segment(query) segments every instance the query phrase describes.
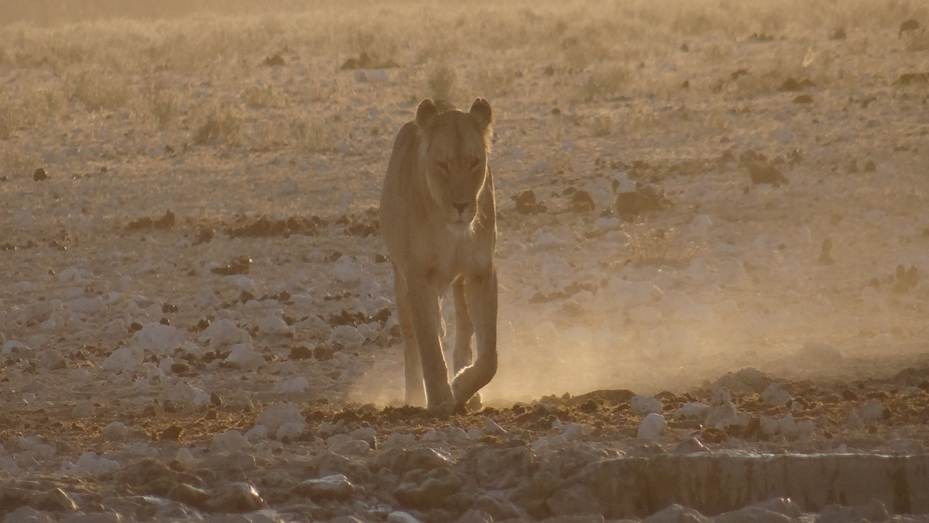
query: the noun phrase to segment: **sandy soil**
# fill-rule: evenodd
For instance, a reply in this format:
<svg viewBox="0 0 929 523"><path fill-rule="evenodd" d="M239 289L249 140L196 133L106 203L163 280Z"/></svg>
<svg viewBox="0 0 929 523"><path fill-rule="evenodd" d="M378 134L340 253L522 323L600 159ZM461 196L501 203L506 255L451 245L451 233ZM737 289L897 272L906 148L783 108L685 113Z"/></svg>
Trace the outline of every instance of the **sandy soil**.
<svg viewBox="0 0 929 523"><path fill-rule="evenodd" d="M705 1L476 5L441 9L410 2L381 7L303 8L281 14L196 14L167 19L86 20L76 23L0 25L0 513L8 520L276 520L453 521L644 517L663 507L650 505L628 513L591 509L570 478L598 459L728 452L924 456L929 442L929 349L927 345L929 194L929 14L921 3L853 1L831 7L795 2L739 6ZM400 404L402 368L389 265L378 232L376 205L393 136L424 96L447 96L464 107L477 95L488 97L497 116L493 158L499 212L500 372L484 392L485 411L440 420ZM849 510L802 501L752 508L791 518L879 518L921 506L875 495L882 505ZM491 482L495 466L512 467L513 476ZM868 499L835 499L834 505L863 505Z"/></svg>

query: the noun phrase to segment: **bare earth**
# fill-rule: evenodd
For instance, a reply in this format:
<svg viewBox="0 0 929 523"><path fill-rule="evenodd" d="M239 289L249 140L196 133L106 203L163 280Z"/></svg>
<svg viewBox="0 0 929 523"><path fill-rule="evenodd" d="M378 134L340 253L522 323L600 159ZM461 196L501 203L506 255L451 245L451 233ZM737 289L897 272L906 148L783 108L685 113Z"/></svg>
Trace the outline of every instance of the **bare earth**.
<svg viewBox="0 0 929 523"><path fill-rule="evenodd" d="M453 521L650 519L658 521L716 521L927 521L929 456L929 282L929 8L920 3L849 0L840 6L667 0L658 2L478 3L462 7L402 3L380 6L304 7L271 15L250 10L159 19L88 19L75 23L0 25L0 521ZM499 205L500 372L484 392L485 410L438 420L402 403L402 362L389 269L378 230L376 206L393 136L425 96L448 97L463 107L478 95L489 98L496 116L493 165ZM745 482L742 459L767 481Z"/></svg>

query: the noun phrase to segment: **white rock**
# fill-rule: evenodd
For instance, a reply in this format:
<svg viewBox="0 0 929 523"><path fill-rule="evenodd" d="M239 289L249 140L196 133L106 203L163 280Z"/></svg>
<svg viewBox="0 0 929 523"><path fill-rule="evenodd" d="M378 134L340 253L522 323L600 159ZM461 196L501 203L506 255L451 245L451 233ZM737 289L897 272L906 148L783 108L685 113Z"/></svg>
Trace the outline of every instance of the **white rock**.
<svg viewBox="0 0 929 523"><path fill-rule="evenodd" d="M250 446L248 441L238 430L228 430L214 435L209 449L213 452L238 452Z"/></svg>
<svg viewBox="0 0 929 523"><path fill-rule="evenodd" d="M294 334L293 328L288 325L280 316L272 315L260 319L257 323L258 330L262 333L275 336L290 336Z"/></svg>
<svg viewBox="0 0 929 523"><path fill-rule="evenodd" d="M165 390L164 399L171 402L182 405L190 405L196 407L202 407L210 404L210 395L204 390L200 388L183 381L179 381L168 385Z"/></svg>
<svg viewBox="0 0 929 523"><path fill-rule="evenodd" d="M709 406L701 402L690 402L683 404L677 411L677 415L688 418L701 419L705 418L709 410Z"/></svg>
<svg viewBox="0 0 929 523"><path fill-rule="evenodd" d="M247 331L240 328L230 319L223 318L215 321L201 334L200 339L204 341L208 341L211 347L219 347L241 343L250 342L251 338Z"/></svg>
<svg viewBox="0 0 929 523"><path fill-rule="evenodd" d="M332 329L329 341L334 344L338 344L347 348L352 348L361 346L365 342L365 337L354 326L346 325L339 325Z"/></svg>
<svg viewBox="0 0 929 523"><path fill-rule="evenodd" d="M269 434L273 434L278 439L294 439L302 435L306 429L306 424L298 406L291 403L278 403L264 409L256 420L256 425L262 425L266 427Z"/></svg>
<svg viewBox="0 0 929 523"><path fill-rule="evenodd" d="M706 426L723 430L731 426L747 426L750 421L750 416L745 413L739 412L732 402L725 402L718 405L713 406L708 410L705 422Z"/></svg>
<svg viewBox="0 0 929 523"><path fill-rule="evenodd" d="M248 441L252 443L257 443L257 442L267 438L269 433L268 429L263 425L255 425L245 433L245 436Z"/></svg>
<svg viewBox="0 0 929 523"><path fill-rule="evenodd" d="M68 303L68 307L72 313L86 316L98 313L104 307L103 299L97 295L93 297L84 297L73 300Z"/></svg>
<svg viewBox="0 0 929 523"><path fill-rule="evenodd" d="M244 275L233 275L225 280L230 283L238 289L253 295L257 295L257 286L254 280Z"/></svg>
<svg viewBox="0 0 929 523"><path fill-rule="evenodd" d="M361 456L368 455L372 449L367 441L355 439L347 434L336 434L327 438L326 442L328 447L332 452L348 456Z"/></svg>
<svg viewBox="0 0 929 523"><path fill-rule="evenodd" d="M99 476L113 472L119 469L120 465L117 461L102 457L93 452L85 452L80 456L76 462L65 467L65 470L83 476Z"/></svg>
<svg viewBox="0 0 929 523"><path fill-rule="evenodd" d="M422 523L418 519L406 512L399 511L395 511L388 514L387 523Z"/></svg>
<svg viewBox="0 0 929 523"><path fill-rule="evenodd" d="M1 523L55 523L57 519L47 512L38 510L28 506L22 506L13 511L7 512Z"/></svg>
<svg viewBox="0 0 929 523"><path fill-rule="evenodd" d="M768 385L762 393L760 398L767 404L773 406L781 406L787 404L792 398L789 392L784 388L783 384L775 382Z"/></svg>
<svg viewBox="0 0 929 523"><path fill-rule="evenodd" d="M787 414L778 421L779 432L788 439L795 439L799 434L799 430L796 422L792 414Z"/></svg>
<svg viewBox="0 0 929 523"><path fill-rule="evenodd" d="M180 447L175 454L175 458L178 462L186 467L191 467L197 464L197 460L191 451L191 450L185 447Z"/></svg>
<svg viewBox="0 0 929 523"><path fill-rule="evenodd" d="M664 417L660 414L654 413L650 413L642 420L639 426L637 435L639 439L652 440L658 439L664 432L667 426L667 423Z"/></svg>
<svg viewBox="0 0 929 523"><path fill-rule="evenodd" d="M289 422L282 425L278 428L275 434L276 439L280 441L288 440L289 441L295 440L304 434L306 430L306 426L305 422L302 421L298 422Z"/></svg>
<svg viewBox="0 0 929 523"><path fill-rule="evenodd" d="M134 343L146 351L156 354L166 354L171 352L185 341L186 337L185 333L175 327L158 323L146 323L134 336Z"/></svg>
<svg viewBox="0 0 929 523"><path fill-rule="evenodd" d="M416 439L415 435L401 432L393 432L382 443L382 448L392 448L396 447L401 448L408 447L416 443Z"/></svg>
<svg viewBox="0 0 929 523"><path fill-rule="evenodd" d="M382 69L359 69L354 71L354 77L356 81L364 83L366 82L375 83L381 83L389 80L389 75L387 71Z"/></svg>
<svg viewBox="0 0 929 523"><path fill-rule="evenodd" d="M630 400L631 409L638 414L643 415L653 413L662 413L662 402L653 396L641 395L635 395Z"/></svg>
<svg viewBox="0 0 929 523"><path fill-rule="evenodd" d="M352 285L360 283L364 275L364 271L359 263L350 257L346 256L342 256L333 264L333 274L336 280L344 284Z"/></svg>
<svg viewBox="0 0 929 523"><path fill-rule="evenodd" d="M297 377L290 378L275 385L274 389L276 393L285 394L290 394L305 393L309 387L309 380L305 377L299 376Z"/></svg>
<svg viewBox="0 0 929 523"><path fill-rule="evenodd" d="M316 339L329 339L331 332L330 326L322 319L315 315L310 315L308 318L300 322L295 325L296 329Z"/></svg>
<svg viewBox="0 0 929 523"><path fill-rule="evenodd" d="M230 346L230 351L225 360L226 362L235 367L244 370L253 370L263 365L265 361L261 354L253 350L250 343L243 343Z"/></svg>
<svg viewBox="0 0 929 523"><path fill-rule="evenodd" d="M375 429L371 427L361 427L350 432L349 435L354 439L364 441L372 448L376 447L376 439L377 433Z"/></svg>
<svg viewBox="0 0 929 523"><path fill-rule="evenodd" d="M46 458L56 455L57 449L52 445L45 442L37 436L24 436L26 437L21 437L16 440L16 445L20 450L31 454L38 457Z"/></svg>
<svg viewBox="0 0 929 523"><path fill-rule="evenodd" d="M118 441L126 439L129 434L129 428L123 423L118 421L114 421L105 426L102 432L105 439L109 441Z"/></svg>
<svg viewBox="0 0 929 523"><path fill-rule="evenodd" d="M72 283L79 284L84 283L87 279L91 277L91 273L86 270L74 267L68 267L57 273L57 278L59 282L66 283Z"/></svg>
<svg viewBox="0 0 929 523"><path fill-rule="evenodd" d="M14 340L8 340L3 342L2 349L0 349L0 354L5 355L9 355L13 354L20 355L24 355L30 353L33 349L24 343Z"/></svg>
<svg viewBox="0 0 929 523"><path fill-rule="evenodd" d="M115 372L131 372L136 370L141 366L144 359L144 352L141 347L135 346L118 348L114 351L103 361L101 365L104 370Z"/></svg>
<svg viewBox="0 0 929 523"><path fill-rule="evenodd" d="M695 509L683 506L675 503L656 513L642 520L642 523L708 523L710 520Z"/></svg>

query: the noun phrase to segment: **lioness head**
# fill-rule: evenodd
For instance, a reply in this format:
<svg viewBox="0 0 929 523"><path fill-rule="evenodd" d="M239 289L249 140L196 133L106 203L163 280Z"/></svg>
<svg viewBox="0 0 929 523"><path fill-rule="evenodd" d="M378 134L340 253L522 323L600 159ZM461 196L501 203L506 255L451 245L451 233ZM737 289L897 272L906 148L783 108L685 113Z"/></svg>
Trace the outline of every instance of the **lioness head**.
<svg viewBox="0 0 929 523"><path fill-rule="evenodd" d="M417 108L416 121L421 136L420 159L430 197L443 213L449 226L456 230L467 230L477 217L477 201L487 179L487 160L491 135L492 113L489 103L482 98L477 98L468 112L453 110L441 112L434 101L426 98Z"/></svg>

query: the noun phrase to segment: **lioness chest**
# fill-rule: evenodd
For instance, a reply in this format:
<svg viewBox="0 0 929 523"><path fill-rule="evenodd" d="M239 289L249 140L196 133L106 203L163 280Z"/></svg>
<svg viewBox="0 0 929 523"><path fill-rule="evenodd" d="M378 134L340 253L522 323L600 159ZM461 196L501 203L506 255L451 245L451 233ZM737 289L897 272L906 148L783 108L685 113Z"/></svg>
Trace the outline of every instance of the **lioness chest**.
<svg viewBox="0 0 929 523"><path fill-rule="evenodd" d="M492 245L480 231L467 232L449 231L449 235L432 248L425 248L420 254L418 263L428 279L440 287L445 287L460 276L473 276L487 272L491 269L492 259Z"/></svg>

